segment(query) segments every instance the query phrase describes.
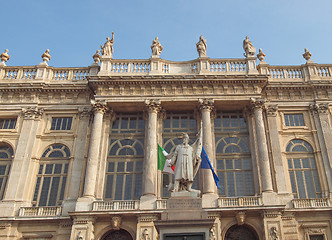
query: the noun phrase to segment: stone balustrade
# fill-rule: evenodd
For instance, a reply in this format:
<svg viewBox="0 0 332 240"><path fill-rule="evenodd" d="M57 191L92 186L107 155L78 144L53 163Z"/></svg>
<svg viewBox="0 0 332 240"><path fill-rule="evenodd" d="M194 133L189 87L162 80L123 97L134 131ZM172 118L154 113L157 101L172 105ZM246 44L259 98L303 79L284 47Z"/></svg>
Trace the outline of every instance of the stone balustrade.
<svg viewBox="0 0 332 240"><path fill-rule="evenodd" d="M330 200L327 198L317 198L315 199L293 199L292 201L294 209L295 208L323 208L330 207Z"/></svg>
<svg viewBox="0 0 332 240"><path fill-rule="evenodd" d="M156 202L156 207L158 210L161 209L166 209L167 207L167 200L165 199L158 199Z"/></svg>
<svg viewBox="0 0 332 240"><path fill-rule="evenodd" d="M113 201L97 201L93 202L92 210L95 211L114 211L121 210L119 211L130 210L135 210L139 209L139 201L135 200L115 200Z"/></svg>
<svg viewBox="0 0 332 240"><path fill-rule="evenodd" d="M40 80L48 82L71 81L79 81L86 80L90 76L140 76L193 74L214 75L231 75L264 74L268 75L271 80L285 81L290 80L303 80L308 73L313 80L323 80L332 77L332 64L314 64L310 65L310 72L308 69L309 65L293 66L271 66L267 64L257 66L259 72L249 71L248 66L247 59L213 59L207 58L205 61L206 68L203 69L201 59L192 60L192 61L177 62L160 59L134 60L120 59L108 60L105 68L102 72L98 64L92 65L89 67L65 68L60 68L45 66L18 66L20 67L4 66L0 67L0 80L6 80L10 81L15 80ZM41 69L45 70L40 78Z"/></svg>
<svg viewBox="0 0 332 240"><path fill-rule="evenodd" d="M19 210L19 216L22 217L49 217L60 216L62 208L60 207L21 207Z"/></svg>
<svg viewBox="0 0 332 240"><path fill-rule="evenodd" d="M261 197L223 197L218 199L218 206L222 208L227 207L244 207L257 206L261 206L262 204L262 202Z"/></svg>

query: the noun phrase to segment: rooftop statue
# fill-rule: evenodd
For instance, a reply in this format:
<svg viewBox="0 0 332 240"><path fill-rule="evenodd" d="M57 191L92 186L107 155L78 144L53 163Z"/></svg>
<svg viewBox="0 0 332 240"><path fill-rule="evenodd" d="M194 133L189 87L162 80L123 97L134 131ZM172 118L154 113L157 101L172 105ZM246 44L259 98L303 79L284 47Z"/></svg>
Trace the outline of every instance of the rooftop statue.
<svg viewBox="0 0 332 240"><path fill-rule="evenodd" d="M159 56L161 53L163 49L163 48L159 41L158 42L158 37L156 37L153 41L151 46L152 54L153 57L159 57Z"/></svg>
<svg viewBox="0 0 332 240"><path fill-rule="evenodd" d="M199 41L196 45L198 54L199 54L199 57L207 57L206 51L207 49L206 38L205 40L201 34Z"/></svg>
<svg viewBox="0 0 332 240"><path fill-rule="evenodd" d="M248 36L246 36L245 40L243 42L243 48L245 52L244 55L246 57L255 57L256 49L253 45L251 41L250 41Z"/></svg>
<svg viewBox="0 0 332 240"><path fill-rule="evenodd" d="M171 154L171 166L175 165L175 180L173 189L169 189L174 192L195 192L199 194L201 192L198 190L192 189L193 181L197 173L201 163L202 141L202 125L201 129L198 134L198 138L193 145L189 145L189 138L188 134L184 133L183 136L183 143L177 146L173 154Z"/></svg>
<svg viewBox="0 0 332 240"><path fill-rule="evenodd" d="M3 64L9 60L10 59L10 55L8 54L9 50L7 49L5 49L4 53L3 53L0 55L1 61Z"/></svg>
<svg viewBox="0 0 332 240"><path fill-rule="evenodd" d="M111 57L112 59L113 52L114 36L114 32L112 32L112 36L111 40L109 37L106 38L107 40L104 45L104 46L101 45L102 52L102 56L105 57Z"/></svg>

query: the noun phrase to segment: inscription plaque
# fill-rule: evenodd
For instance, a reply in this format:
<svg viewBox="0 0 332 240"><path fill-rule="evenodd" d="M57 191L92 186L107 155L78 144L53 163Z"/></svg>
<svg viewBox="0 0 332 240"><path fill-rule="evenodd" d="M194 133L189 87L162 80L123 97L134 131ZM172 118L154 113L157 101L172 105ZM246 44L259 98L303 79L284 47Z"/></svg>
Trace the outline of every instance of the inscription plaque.
<svg viewBox="0 0 332 240"><path fill-rule="evenodd" d="M185 199L174 198L170 198L167 202L167 208L170 209L201 209L202 207L202 200L199 198L195 199L191 198Z"/></svg>

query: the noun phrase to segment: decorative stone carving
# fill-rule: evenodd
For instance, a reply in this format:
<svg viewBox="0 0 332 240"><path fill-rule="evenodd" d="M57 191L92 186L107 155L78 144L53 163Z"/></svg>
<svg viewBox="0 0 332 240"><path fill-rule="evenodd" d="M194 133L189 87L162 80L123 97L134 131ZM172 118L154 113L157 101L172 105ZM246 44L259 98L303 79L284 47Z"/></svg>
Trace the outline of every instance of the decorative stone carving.
<svg viewBox="0 0 332 240"><path fill-rule="evenodd" d="M76 238L78 240L84 240L84 236L83 236L81 231L79 231Z"/></svg>
<svg viewBox="0 0 332 240"><path fill-rule="evenodd" d="M156 37L153 41L151 47L152 53L152 57L159 57L159 56L161 53L163 49L163 48L158 39L158 37Z"/></svg>
<svg viewBox="0 0 332 240"><path fill-rule="evenodd" d="M308 50L306 47L304 50L304 54L302 55L307 62L312 62L310 60L312 55Z"/></svg>
<svg viewBox="0 0 332 240"><path fill-rule="evenodd" d="M161 101L158 99L153 99L149 100L145 100L145 109L146 111L159 112L161 109Z"/></svg>
<svg viewBox="0 0 332 240"><path fill-rule="evenodd" d="M201 35L199 40L197 44L196 45L197 51L199 55L200 59L202 57L207 57L206 50L207 50L207 46L206 39L204 39L202 35Z"/></svg>
<svg viewBox="0 0 332 240"><path fill-rule="evenodd" d="M245 52L244 55L246 58L251 57L255 57L256 49L253 45L251 41L250 41L248 36L246 36L245 40L243 42L243 48Z"/></svg>
<svg viewBox="0 0 332 240"><path fill-rule="evenodd" d="M142 231L142 235L141 239L144 240L151 240L151 239L149 235L150 235L148 229L146 228Z"/></svg>
<svg viewBox="0 0 332 240"><path fill-rule="evenodd" d="M121 225L122 220L120 216L113 216L112 219L112 229L117 230L119 230Z"/></svg>
<svg viewBox="0 0 332 240"><path fill-rule="evenodd" d="M252 110L259 109L263 109L264 107L265 99L261 98L251 98L250 101L250 105L252 109Z"/></svg>
<svg viewBox="0 0 332 240"><path fill-rule="evenodd" d="M312 112L316 114L325 114L327 113L329 104L327 103L322 103L318 104L316 103L314 104L310 104L309 107Z"/></svg>
<svg viewBox="0 0 332 240"><path fill-rule="evenodd" d="M37 119L43 114L44 110L43 108L32 107L28 107L26 108L22 108L22 112L24 119Z"/></svg>
<svg viewBox="0 0 332 240"><path fill-rule="evenodd" d="M42 57L44 63L48 63L46 62L50 61L51 57L50 53L49 55L50 50L49 49L45 49L47 50L42 54L41 58Z"/></svg>
<svg viewBox="0 0 332 240"><path fill-rule="evenodd" d="M211 227L209 231L209 240L216 240L216 231L215 227L216 229L215 225Z"/></svg>
<svg viewBox="0 0 332 240"><path fill-rule="evenodd" d="M80 119L87 118L91 116L91 108L87 107L83 107L78 109L79 117Z"/></svg>
<svg viewBox="0 0 332 240"><path fill-rule="evenodd" d="M264 52L263 53L261 48L260 47L259 52L257 55L258 59L262 62L264 61L265 56L266 56Z"/></svg>
<svg viewBox="0 0 332 240"><path fill-rule="evenodd" d="M112 36L111 40L109 37L106 38L107 40L104 45L104 46L101 45L102 52L102 56L104 57L108 57L112 58L113 54L113 50L114 38L114 32L112 32Z"/></svg>
<svg viewBox="0 0 332 240"><path fill-rule="evenodd" d="M8 49L4 49L6 50L0 55L1 61L1 63L5 64L5 62L6 62L10 59L10 55L8 54L9 50Z"/></svg>
<svg viewBox="0 0 332 240"><path fill-rule="evenodd" d="M211 111L213 111L214 107L214 100L212 99L200 99L198 100L199 104L199 108L202 112L203 109L207 109Z"/></svg>
<svg viewBox="0 0 332 240"><path fill-rule="evenodd" d="M270 116L276 116L276 113L278 109L278 105L270 105L266 107L266 111L269 117Z"/></svg>
<svg viewBox="0 0 332 240"><path fill-rule="evenodd" d="M93 100L91 100L91 104L94 112L99 112L103 114L107 112L109 109L106 104L107 103L102 102L98 100L97 101Z"/></svg>
<svg viewBox="0 0 332 240"><path fill-rule="evenodd" d="M96 50L96 53L92 56L95 63L98 64L99 63L101 58L100 51L101 50Z"/></svg>
<svg viewBox="0 0 332 240"><path fill-rule="evenodd" d="M278 231L276 227L271 227L270 230L270 239L273 240L278 240L279 239L278 235Z"/></svg>
<svg viewBox="0 0 332 240"><path fill-rule="evenodd" d="M243 225L244 224L246 219L246 215L245 212L238 212L236 215L237 224L239 225Z"/></svg>

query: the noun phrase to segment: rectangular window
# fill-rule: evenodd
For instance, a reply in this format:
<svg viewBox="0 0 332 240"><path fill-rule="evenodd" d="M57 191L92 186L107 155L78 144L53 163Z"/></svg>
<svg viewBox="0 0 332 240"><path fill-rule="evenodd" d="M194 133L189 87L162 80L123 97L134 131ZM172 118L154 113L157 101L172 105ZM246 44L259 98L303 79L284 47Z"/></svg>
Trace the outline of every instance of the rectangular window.
<svg viewBox="0 0 332 240"><path fill-rule="evenodd" d="M324 236L322 235L311 235L309 236L310 240L324 240Z"/></svg>
<svg viewBox="0 0 332 240"><path fill-rule="evenodd" d="M0 129L15 129L16 125L16 123L17 119L15 118L11 119L0 119Z"/></svg>
<svg viewBox="0 0 332 240"><path fill-rule="evenodd" d="M304 121L303 114L284 114L285 125L288 126L305 126Z"/></svg>
<svg viewBox="0 0 332 240"><path fill-rule="evenodd" d="M51 130L71 130L72 122L72 117L54 117L53 119L52 117Z"/></svg>

